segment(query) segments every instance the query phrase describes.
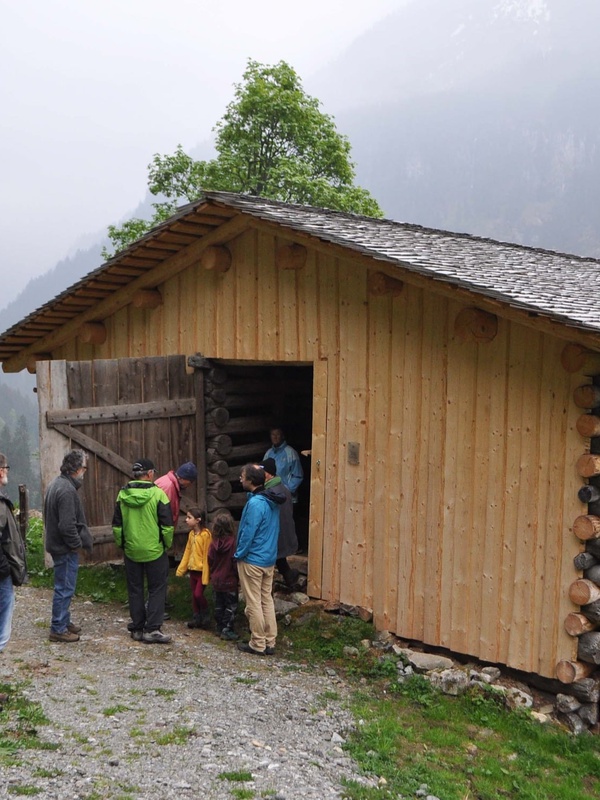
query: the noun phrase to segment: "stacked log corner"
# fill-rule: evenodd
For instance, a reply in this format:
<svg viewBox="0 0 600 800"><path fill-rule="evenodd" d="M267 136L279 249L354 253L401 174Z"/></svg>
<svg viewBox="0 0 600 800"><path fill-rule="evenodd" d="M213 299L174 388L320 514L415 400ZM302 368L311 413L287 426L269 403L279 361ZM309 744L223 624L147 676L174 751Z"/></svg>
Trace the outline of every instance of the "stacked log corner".
<svg viewBox="0 0 600 800"><path fill-rule="evenodd" d="M571 612L567 617L564 624L566 632L577 640L576 659L572 661L562 660L556 666L556 676L561 682L569 685L569 693L576 697L586 695L580 717L588 727L594 719L598 720L598 703L600 696L600 680L597 670L600 665L600 353L588 350L580 345L570 344L565 346L561 359L563 367L569 373L580 372L591 377L591 382L580 386L575 390L573 398L576 405L584 410L577 422L577 429L581 436L590 441L586 451L579 457L575 466L578 474L587 481L580 489L578 495L580 501L587 504L587 513L579 516L573 521L573 532L583 548L573 557L574 569L583 574L575 579L569 588L569 598L580 610ZM590 702L593 706L593 714L589 719ZM593 685L593 693L589 695L589 685Z"/></svg>
<svg viewBox="0 0 600 800"><path fill-rule="evenodd" d="M268 390L264 382L246 375L243 368L233 366L228 368L214 367L207 372L205 383L205 415L207 482L207 515L210 523L218 513L229 511L237 520L246 501L246 493L242 491L239 479L243 463L262 461L266 449L265 438L270 422L270 414L264 413L268 403Z"/></svg>

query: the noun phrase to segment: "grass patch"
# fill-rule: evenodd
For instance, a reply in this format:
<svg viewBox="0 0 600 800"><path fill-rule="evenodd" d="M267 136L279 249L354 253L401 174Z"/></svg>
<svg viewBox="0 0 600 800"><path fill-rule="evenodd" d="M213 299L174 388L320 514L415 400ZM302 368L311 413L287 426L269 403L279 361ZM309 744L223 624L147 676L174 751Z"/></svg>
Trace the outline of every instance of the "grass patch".
<svg viewBox="0 0 600 800"><path fill-rule="evenodd" d="M36 795L42 792L43 790L37 787L29 785L16 785L10 786L8 788L9 793L12 794L22 796L31 796Z"/></svg>
<svg viewBox="0 0 600 800"><path fill-rule="evenodd" d="M181 745L187 743L190 737L194 735L194 730L183 726L177 726L172 730L156 737L155 742L160 745L170 745L168 744Z"/></svg>
<svg viewBox="0 0 600 800"><path fill-rule="evenodd" d="M128 706L121 704L115 704L117 705L107 707L101 711L104 716L113 716L119 713L125 712L131 710Z"/></svg>
<svg viewBox="0 0 600 800"><path fill-rule="evenodd" d="M226 772L219 773L217 777L224 782L226 780L232 782L248 782L253 781L253 777L251 773L247 771L232 771Z"/></svg>
<svg viewBox="0 0 600 800"><path fill-rule="evenodd" d="M8 764L12 762L16 754L22 750L39 749L58 749L57 745L41 742L37 729L49 723L40 704L30 701L23 696L23 685L16 685L0 684L0 693L8 695L8 700L4 703L0 712L0 764Z"/></svg>
<svg viewBox="0 0 600 800"><path fill-rule="evenodd" d="M252 800L255 796L255 791L248 789L241 789L235 788L231 790L231 795L239 800Z"/></svg>

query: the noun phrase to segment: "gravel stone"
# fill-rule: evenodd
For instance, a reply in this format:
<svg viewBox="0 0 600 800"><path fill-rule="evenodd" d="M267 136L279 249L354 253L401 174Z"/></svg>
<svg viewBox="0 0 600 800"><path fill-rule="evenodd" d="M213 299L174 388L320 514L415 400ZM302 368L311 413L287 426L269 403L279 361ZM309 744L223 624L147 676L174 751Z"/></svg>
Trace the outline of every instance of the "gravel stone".
<svg viewBox="0 0 600 800"><path fill-rule="evenodd" d="M132 641L126 629L128 618L122 607L96 604L75 598L72 607L73 619L83 627L80 642L69 645L48 642L51 591L26 586L18 588L12 639L0 658L0 682L19 684L26 697L41 704L50 723L37 729L41 741L58 745L58 750L19 751L16 763L5 768L2 783L13 792L20 786L36 787L38 800L77 800L94 793L106 799L128 795L140 800L192 799L223 800L236 788L252 789L257 797L266 792L281 800L335 800L342 797L342 779L356 780L362 785L373 785L340 746L355 724L344 704L351 690L332 670L307 665L288 670L289 664L276 656L262 659L240 653L232 643L222 641L209 631L187 629L184 623L169 621L162 628L174 638L169 646ZM222 773L251 772L251 782L223 780ZM328 699L333 689L340 700Z"/></svg>

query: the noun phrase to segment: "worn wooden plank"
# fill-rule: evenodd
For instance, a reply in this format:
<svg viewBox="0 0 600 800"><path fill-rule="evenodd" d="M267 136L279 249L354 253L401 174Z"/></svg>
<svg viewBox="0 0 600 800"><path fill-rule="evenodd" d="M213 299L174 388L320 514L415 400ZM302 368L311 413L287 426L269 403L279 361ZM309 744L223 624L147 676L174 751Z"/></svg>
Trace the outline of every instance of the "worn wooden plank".
<svg viewBox="0 0 600 800"><path fill-rule="evenodd" d="M167 417L189 416L196 413L196 401L194 397L186 397L179 399L174 399L117 405L111 405L69 409L71 410L47 411L47 419L49 424L62 423L75 426L93 423L101 424L140 419L161 419Z"/></svg>
<svg viewBox="0 0 600 800"><path fill-rule="evenodd" d="M309 596L322 597L324 555L325 481L326 472L327 410L328 375L329 363L325 360L319 360L314 363L313 372L313 405L311 455L310 506L307 592Z"/></svg>

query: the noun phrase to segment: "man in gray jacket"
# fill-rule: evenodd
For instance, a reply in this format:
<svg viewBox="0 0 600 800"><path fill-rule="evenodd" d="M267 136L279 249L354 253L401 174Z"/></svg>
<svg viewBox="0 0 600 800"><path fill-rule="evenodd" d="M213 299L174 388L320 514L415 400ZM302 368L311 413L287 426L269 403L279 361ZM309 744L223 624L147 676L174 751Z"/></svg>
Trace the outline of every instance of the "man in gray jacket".
<svg viewBox="0 0 600 800"><path fill-rule="evenodd" d="M87 524L81 500L78 495L87 467L87 456L82 450L72 450L64 457L60 470L61 474L50 483L44 501L45 549L52 557L54 564L54 590L49 641L67 643L79 641L81 628L70 620L70 604L75 591L78 573L79 557L78 551L82 548L92 552L92 537Z"/></svg>

